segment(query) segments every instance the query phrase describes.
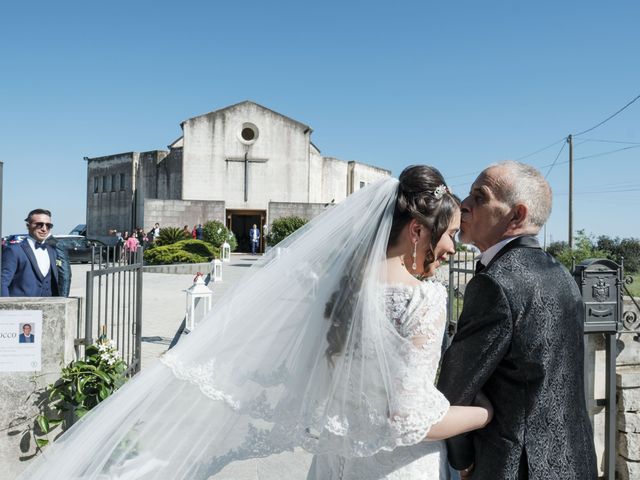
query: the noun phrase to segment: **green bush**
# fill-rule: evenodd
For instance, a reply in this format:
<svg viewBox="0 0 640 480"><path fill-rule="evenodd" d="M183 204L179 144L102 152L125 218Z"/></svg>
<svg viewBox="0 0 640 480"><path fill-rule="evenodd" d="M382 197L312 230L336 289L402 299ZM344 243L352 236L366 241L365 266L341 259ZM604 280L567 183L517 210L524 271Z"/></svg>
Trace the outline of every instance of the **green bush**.
<svg viewBox="0 0 640 480"><path fill-rule="evenodd" d="M561 249L559 249L552 244L550 246L548 250L552 255L570 271L572 270L573 264L578 265L585 260L593 258L607 258L607 252L598 249L594 244L591 238L586 234L584 230L579 230L574 240L574 246L573 250L569 249L568 245ZM556 252L555 254L551 252Z"/></svg>
<svg viewBox="0 0 640 480"><path fill-rule="evenodd" d="M306 224L309 220L295 216L291 216L289 217L282 217L273 221L270 228L269 233L267 236L268 245L272 246L276 245L288 236Z"/></svg>
<svg viewBox="0 0 640 480"><path fill-rule="evenodd" d="M164 246L174 244L179 241L184 240L191 237L186 235L186 234L182 228L174 227L165 227L160 229L160 233L158 237L153 243L157 246Z"/></svg>
<svg viewBox="0 0 640 480"><path fill-rule="evenodd" d="M219 247L226 241L230 246L230 251L235 251L237 247L237 241L232 231L229 231L223 223L215 220L206 222L203 226L203 231L204 239L215 247Z"/></svg>
<svg viewBox="0 0 640 480"><path fill-rule="evenodd" d="M204 241L191 239L193 240L184 240L168 245L155 247L144 252L144 258L146 263L152 265L158 265L178 263L201 263L208 262L218 254L218 250L213 247Z"/></svg>
<svg viewBox="0 0 640 480"><path fill-rule="evenodd" d="M623 239L617 238L613 239L607 236L602 236L598 237L597 241L586 235L583 229L577 232L574 244L574 250L569 250L567 242L552 242L546 251L555 257L569 269L571 269L572 262L575 258L576 265L589 258L607 258L617 263L621 263L621 258L624 258L624 267L626 273L637 273L640 269L640 240L632 238L627 238Z"/></svg>
<svg viewBox="0 0 640 480"><path fill-rule="evenodd" d="M48 434L61 424L65 429L108 397L125 383L127 366L113 341L104 338L86 348L84 359L73 361L62 369L60 379L48 387L47 395L39 406L42 413L36 417L37 428L33 429L37 447L41 448L49 443Z"/></svg>

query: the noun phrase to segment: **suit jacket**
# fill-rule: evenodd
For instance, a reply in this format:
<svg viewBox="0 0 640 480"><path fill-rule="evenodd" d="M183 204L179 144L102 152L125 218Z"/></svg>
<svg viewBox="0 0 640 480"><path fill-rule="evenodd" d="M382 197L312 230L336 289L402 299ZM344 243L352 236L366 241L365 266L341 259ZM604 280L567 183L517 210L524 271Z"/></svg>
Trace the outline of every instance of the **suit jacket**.
<svg viewBox="0 0 640 480"><path fill-rule="evenodd" d="M51 236L46 241L46 243L51 245L54 247L56 256L57 272L58 276L57 280L59 296L68 297L70 292L70 287L72 276L72 272L69 257L67 250L61 242L57 241L55 237Z"/></svg>
<svg viewBox="0 0 640 480"><path fill-rule="evenodd" d="M28 338L23 334L21 333L19 336L19 343L35 343L34 336L33 334L28 337Z"/></svg>
<svg viewBox="0 0 640 480"><path fill-rule="evenodd" d="M450 462L454 468L463 469L475 463L474 480L528 479L553 480L579 479L588 480L597 478L596 461L592 432L584 398L583 335L584 305L574 279L554 258L542 251L534 237L525 236L512 241L497 254L489 265L472 279L467 286L457 332L443 358L438 386L453 405L470 405L481 388L494 405L494 418L485 428L447 441Z"/></svg>
<svg viewBox="0 0 640 480"><path fill-rule="evenodd" d="M41 273L34 254L27 240L17 244L10 245L2 251L2 296L23 297L58 296L58 275L55 249L50 245L44 244L50 259L50 268L49 273L45 278Z"/></svg>

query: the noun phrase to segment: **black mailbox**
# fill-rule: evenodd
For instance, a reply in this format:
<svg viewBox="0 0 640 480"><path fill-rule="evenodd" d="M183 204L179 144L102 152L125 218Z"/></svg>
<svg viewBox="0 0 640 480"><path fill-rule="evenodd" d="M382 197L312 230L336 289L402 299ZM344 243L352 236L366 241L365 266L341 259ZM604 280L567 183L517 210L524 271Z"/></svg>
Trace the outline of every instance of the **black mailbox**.
<svg viewBox="0 0 640 480"><path fill-rule="evenodd" d="M607 332L612 333L621 330L622 295L620 291L622 284L622 268L613 261L606 259L589 259L576 266L573 274L581 292L585 307L584 332L589 333Z"/></svg>

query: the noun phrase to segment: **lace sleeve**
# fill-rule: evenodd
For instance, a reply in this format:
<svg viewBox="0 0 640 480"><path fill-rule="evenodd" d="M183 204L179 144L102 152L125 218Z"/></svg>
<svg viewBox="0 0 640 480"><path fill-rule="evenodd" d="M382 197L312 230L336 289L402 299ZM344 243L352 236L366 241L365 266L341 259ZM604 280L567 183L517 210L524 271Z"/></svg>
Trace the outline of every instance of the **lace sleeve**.
<svg viewBox="0 0 640 480"><path fill-rule="evenodd" d="M397 394L397 403L390 417L392 423L398 434L401 444L407 445L414 444L424 439L432 425L440 421L448 410L450 404L445 397L435 386L435 378L440 359L442 337L446 318L446 293L443 286L432 282L427 282L414 292L400 321L395 323L399 333L413 342L408 342L403 352L406 370L398 372L394 380Z"/></svg>

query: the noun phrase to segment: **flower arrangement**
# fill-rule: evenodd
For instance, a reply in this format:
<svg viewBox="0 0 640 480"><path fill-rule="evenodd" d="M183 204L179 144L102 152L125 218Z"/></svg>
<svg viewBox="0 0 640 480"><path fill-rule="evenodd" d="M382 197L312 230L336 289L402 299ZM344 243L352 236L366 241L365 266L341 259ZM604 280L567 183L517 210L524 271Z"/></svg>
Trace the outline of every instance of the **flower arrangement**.
<svg viewBox="0 0 640 480"><path fill-rule="evenodd" d="M40 431L36 436L46 438L36 438L36 445L40 448L49 443L48 435L56 426L61 425L66 429L125 383L127 366L126 362L122 359L115 343L103 334L96 344L91 345L86 348L84 359L74 361L62 369L61 377L56 383L49 385L46 396L41 407L42 413L35 418Z"/></svg>

